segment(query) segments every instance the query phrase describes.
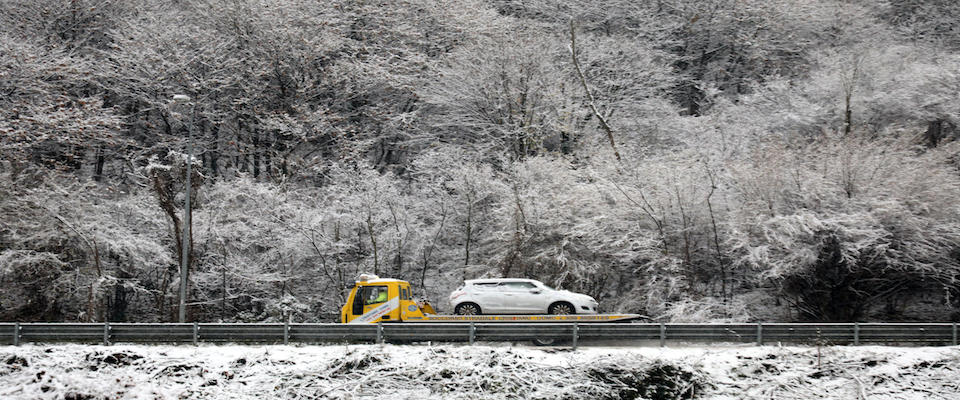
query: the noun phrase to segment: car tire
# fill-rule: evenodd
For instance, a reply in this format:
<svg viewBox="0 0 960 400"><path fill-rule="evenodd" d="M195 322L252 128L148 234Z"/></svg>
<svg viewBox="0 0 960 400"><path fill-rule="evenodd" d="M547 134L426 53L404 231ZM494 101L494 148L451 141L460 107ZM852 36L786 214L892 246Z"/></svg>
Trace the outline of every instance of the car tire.
<svg viewBox="0 0 960 400"><path fill-rule="evenodd" d="M478 315L482 314L480 306L474 303L469 302L465 302L460 304L456 306L454 312L458 315Z"/></svg>
<svg viewBox="0 0 960 400"><path fill-rule="evenodd" d="M548 314L555 315L563 315L576 314L576 310L574 306L567 302L557 302L552 304L548 308Z"/></svg>

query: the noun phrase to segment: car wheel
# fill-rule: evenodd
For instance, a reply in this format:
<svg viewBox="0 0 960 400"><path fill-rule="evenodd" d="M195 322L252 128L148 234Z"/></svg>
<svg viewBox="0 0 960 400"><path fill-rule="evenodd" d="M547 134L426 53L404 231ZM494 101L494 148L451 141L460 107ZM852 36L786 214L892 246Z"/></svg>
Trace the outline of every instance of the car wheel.
<svg viewBox="0 0 960 400"><path fill-rule="evenodd" d="M461 303L455 307L455 314L460 315L480 315L481 311L480 307L476 304L472 303Z"/></svg>
<svg viewBox="0 0 960 400"><path fill-rule="evenodd" d="M558 302L549 306L548 310L548 314L557 315L562 315L575 314L575 310L572 304L564 302Z"/></svg>

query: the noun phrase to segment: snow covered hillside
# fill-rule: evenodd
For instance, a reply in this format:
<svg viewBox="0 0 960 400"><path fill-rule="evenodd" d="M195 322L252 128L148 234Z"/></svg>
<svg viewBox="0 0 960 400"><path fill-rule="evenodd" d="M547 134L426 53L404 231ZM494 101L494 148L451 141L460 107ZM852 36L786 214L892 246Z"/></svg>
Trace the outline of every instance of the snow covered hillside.
<svg viewBox="0 0 960 400"><path fill-rule="evenodd" d="M75 345L0 347L0 399L172 399L179 398L232 399L287 398L291 399L416 398L459 399L675 399L729 399L752 398L799 399L822 398L847 399L960 399L960 387L956 378L960 369L960 347L919 348L903 347L826 347L822 348L729 346L693 348L583 347L579 349L514 347L507 345L471 346L450 345L434 346L423 345L243 346L232 345L170 346L116 345L107 347Z"/></svg>

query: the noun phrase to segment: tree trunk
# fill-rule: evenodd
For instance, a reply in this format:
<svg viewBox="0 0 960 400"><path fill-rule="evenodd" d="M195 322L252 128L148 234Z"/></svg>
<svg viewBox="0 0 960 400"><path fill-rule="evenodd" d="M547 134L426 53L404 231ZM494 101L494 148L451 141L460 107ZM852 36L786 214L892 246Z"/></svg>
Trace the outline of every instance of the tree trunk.
<svg viewBox="0 0 960 400"><path fill-rule="evenodd" d="M851 94L849 93L845 96L844 129L844 136L848 136L852 129L852 119L851 98Z"/></svg>
<svg viewBox="0 0 960 400"><path fill-rule="evenodd" d="M219 175L218 165L219 153L219 128L215 125L211 127L211 131L213 142L212 148L209 153L209 161L211 174L215 177Z"/></svg>
<svg viewBox="0 0 960 400"><path fill-rule="evenodd" d="M602 129L606 134L608 140L615 157L618 162L622 160L617 148L613 134L613 130L596 106L594 97L588 86L585 76L582 70L577 57L575 30L574 20L570 19L570 49L572 60L579 78L582 87L587 95L588 101L588 105L594 115L598 120Z"/></svg>
<svg viewBox="0 0 960 400"><path fill-rule="evenodd" d="M105 161L104 151L102 147L99 147L96 152L96 159L94 177L94 181L100 182L102 179L103 172Z"/></svg>
<svg viewBox="0 0 960 400"><path fill-rule="evenodd" d="M260 136L259 132L254 132L252 138L252 143L253 147L252 151L253 165L253 174L254 178L258 178L260 174L261 160L260 151L261 153L260 144Z"/></svg>
<svg viewBox="0 0 960 400"><path fill-rule="evenodd" d="M466 225L465 252L464 266L467 267L470 263L470 246L472 238L472 215L473 211L472 200L468 195L468 204Z"/></svg>
<svg viewBox="0 0 960 400"><path fill-rule="evenodd" d="M374 262L374 275L379 275L378 245L377 244L373 221L372 220L372 216L368 213L366 221L366 226L368 235L371 242L372 249Z"/></svg>
<svg viewBox="0 0 960 400"><path fill-rule="evenodd" d="M948 123L941 119L928 122L927 130L924 135L926 147L933 148L937 147L945 135L945 131L949 128Z"/></svg>

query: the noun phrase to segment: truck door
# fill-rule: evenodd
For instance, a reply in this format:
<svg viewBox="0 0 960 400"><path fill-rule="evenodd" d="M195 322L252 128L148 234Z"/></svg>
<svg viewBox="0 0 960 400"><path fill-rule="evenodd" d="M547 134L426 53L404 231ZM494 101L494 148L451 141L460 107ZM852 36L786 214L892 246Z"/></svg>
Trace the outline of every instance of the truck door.
<svg viewBox="0 0 960 400"><path fill-rule="evenodd" d="M349 323L370 323L377 322L382 317L386 316L388 319L390 313L399 307L399 293L389 293L389 285L371 285L358 288L352 307L352 314L357 317Z"/></svg>

